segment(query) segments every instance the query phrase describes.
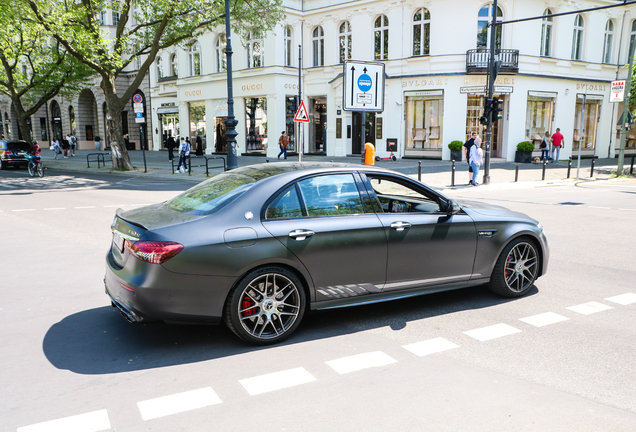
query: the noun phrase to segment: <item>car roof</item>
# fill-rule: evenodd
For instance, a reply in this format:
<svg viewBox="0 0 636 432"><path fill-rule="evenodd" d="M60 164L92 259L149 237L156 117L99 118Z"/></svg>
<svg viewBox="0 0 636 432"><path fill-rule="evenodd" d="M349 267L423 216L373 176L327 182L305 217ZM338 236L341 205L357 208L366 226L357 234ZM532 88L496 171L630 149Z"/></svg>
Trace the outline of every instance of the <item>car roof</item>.
<svg viewBox="0 0 636 432"><path fill-rule="evenodd" d="M232 174L243 175L253 178L257 182L264 179L278 176L293 177L300 173L309 175L320 173L344 171L351 172L370 169L376 171L391 173L391 171L371 166L365 166L357 164L326 162L276 162L269 163L250 165L238 168L231 171Z"/></svg>

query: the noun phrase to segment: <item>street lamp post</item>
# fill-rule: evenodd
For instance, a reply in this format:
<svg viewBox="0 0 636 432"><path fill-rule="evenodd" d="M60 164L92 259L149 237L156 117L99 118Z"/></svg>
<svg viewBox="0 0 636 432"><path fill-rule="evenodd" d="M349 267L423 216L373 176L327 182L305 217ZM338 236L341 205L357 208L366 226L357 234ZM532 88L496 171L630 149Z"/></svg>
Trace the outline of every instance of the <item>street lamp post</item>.
<svg viewBox="0 0 636 432"><path fill-rule="evenodd" d="M228 106L228 117L225 121L227 142L227 170L238 168L237 161L236 138L238 134L236 131L236 127L239 122L235 119L234 112L233 90L232 83L232 56L230 18L230 5L229 0L225 0L226 43L227 71L227 84Z"/></svg>

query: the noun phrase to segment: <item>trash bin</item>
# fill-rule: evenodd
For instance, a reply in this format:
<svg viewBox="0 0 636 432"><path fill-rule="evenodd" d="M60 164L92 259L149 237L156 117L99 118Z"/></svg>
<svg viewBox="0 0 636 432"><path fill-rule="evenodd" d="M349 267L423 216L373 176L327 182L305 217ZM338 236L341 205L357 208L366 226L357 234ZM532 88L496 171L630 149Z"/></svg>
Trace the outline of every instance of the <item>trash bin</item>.
<svg viewBox="0 0 636 432"><path fill-rule="evenodd" d="M368 142L366 143L365 144L365 151L364 158L365 156L364 164L367 165L375 165L375 148L373 144Z"/></svg>

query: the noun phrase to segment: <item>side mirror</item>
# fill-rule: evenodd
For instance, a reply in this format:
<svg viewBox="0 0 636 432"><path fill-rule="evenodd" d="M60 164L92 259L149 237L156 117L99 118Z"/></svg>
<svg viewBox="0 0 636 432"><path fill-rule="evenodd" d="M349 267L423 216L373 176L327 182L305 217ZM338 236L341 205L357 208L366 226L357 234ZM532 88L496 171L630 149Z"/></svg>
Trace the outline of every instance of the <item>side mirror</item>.
<svg viewBox="0 0 636 432"><path fill-rule="evenodd" d="M446 208L447 216L449 217L455 214L459 213L460 208L459 207L454 201L449 199L448 203L447 204L447 210Z"/></svg>

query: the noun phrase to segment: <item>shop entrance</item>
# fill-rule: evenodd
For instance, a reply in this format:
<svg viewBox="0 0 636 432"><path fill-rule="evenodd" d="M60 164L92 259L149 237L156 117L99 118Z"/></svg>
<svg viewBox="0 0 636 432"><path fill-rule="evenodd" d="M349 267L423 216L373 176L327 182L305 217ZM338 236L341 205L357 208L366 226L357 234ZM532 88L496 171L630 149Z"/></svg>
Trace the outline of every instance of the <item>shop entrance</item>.
<svg viewBox="0 0 636 432"><path fill-rule="evenodd" d="M364 143L370 142L375 145L375 140L376 116L376 112L365 112L365 121L363 126L362 121L362 116L363 112L355 111L352 114L352 127L353 131L352 142L352 154L357 155L361 154Z"/></svg>
<svg viewBox="0 0 636 432"><path fill-rule="evenodd" d="M229 117L215 117L215 132L214 153L220 153L227 154L227 138L225 134L227 129L225 122Z"/></svg>
<svg viewBox="0 0 636 432"><path fill-rule="evenodd" d="M472 131L478 131L483 144L486 140L486 126L480 124L479 119L483 116L485 95L469 95L467 104L465 140L470 138ZM491 157L502 157L501 150L502 147L500 130L503 130L503 119L492 122ZM494 95L493 98L497 98L504 101L501 105L503 108L505 105L505 96L499 95Z"/></svg>

